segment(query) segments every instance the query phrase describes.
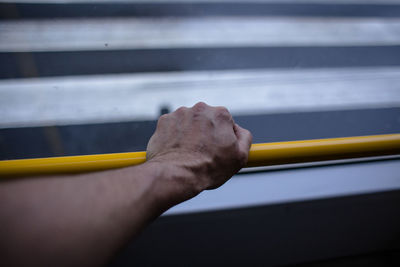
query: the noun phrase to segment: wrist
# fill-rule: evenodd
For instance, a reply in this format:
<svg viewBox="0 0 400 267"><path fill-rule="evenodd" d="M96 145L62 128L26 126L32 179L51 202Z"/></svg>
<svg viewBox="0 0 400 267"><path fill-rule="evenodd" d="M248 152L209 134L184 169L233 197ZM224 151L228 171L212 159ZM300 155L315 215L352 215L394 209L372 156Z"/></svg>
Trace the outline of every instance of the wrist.
<svg viewBox="0 0 400 267"><path fill-rule="evenodd" d="M151 192L150 194L154 196L154 200L157 206L164 211L174 206L199 194L204 188L200 184L195 174L186 168L169 160L154 160L152 159L141 165L140 166L146 169L150 173L151 185Z"/></svg>

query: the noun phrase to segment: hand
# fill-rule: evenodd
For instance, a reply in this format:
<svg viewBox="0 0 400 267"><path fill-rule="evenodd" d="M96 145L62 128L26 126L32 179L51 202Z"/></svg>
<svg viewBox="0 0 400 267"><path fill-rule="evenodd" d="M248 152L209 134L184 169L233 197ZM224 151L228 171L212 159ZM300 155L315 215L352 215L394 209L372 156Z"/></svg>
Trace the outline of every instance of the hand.
<svg viewBox="0 0 400 267"><path fill-rule="evenodd" d="M0 239L0 247L8 250L0 249L0 257L6 266L55 266L95 266L105 264L127 241L130 237L135 236L150 222L169 208L200 193L202 190L215 188L221 185L246 164L252 137L250 133L235 124L229 112L224 107L211 107L203 103L199 103L191 108L181 108L170 114L162 116L158 122L157 129L149 142L147 151L148 161L141 165L99 172L51 177L36 177L36 179L11 179L0 185L0 224L4 233Z"/></svg>
<svg viewBox="0 0 400 267"><path fill-rule="evenodd" d="M211 107L204 103L200 102L191 108L181 107L172 113L161 116L158 122L156 131L149 141L147 149L147 158L148 162L154 162L163 163L166 168L173 168L173 173L179 173L182 175L173 175L172 181L185 192L189 192L185 197L186 199L192 197L206 189L213 189L219 187L247 164L248 154L252 140L252 136L250 132L235 124L229 111L223 107Z"/></svg>

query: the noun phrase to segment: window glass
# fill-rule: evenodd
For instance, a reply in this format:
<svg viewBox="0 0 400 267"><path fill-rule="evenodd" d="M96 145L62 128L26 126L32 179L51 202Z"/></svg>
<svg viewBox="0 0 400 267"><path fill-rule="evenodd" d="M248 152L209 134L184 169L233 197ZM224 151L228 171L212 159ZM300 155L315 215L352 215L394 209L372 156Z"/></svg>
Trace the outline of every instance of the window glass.
<svg viewBox="0 0 400 267"><path fill-rule="evenodd" d="M215 0L143 1L137 0L111 1L105 0L27 1L0 1L0 159L4 159L119 152L144 150L160 114L171 112L181 106L191 106L200 101L219 106L226 106L232 113L238 123L252 131L255 142L266 142L400 132L400 2L371 0L296 0L274 1Z"/></svg>

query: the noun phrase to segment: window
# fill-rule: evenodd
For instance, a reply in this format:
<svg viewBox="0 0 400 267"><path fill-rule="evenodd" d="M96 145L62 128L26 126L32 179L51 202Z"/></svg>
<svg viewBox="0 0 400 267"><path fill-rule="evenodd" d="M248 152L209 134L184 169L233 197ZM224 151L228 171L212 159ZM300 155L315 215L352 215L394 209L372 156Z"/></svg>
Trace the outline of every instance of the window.
<svg viewBox="0 0 400 267"><path fill-rule="evenodd" d="M118 2L102 0L96 1L71 0L63 1L1 1L0 44L0 159L119 152L144 150L159 115L183 105L190 106L199 101L228 107L239 123L253 132L255 142L278 141L400 132L400 4L394 1L342 1L334 3L326 0L252 1L204 1L200 0L154 1L127 0Z"/></svg>

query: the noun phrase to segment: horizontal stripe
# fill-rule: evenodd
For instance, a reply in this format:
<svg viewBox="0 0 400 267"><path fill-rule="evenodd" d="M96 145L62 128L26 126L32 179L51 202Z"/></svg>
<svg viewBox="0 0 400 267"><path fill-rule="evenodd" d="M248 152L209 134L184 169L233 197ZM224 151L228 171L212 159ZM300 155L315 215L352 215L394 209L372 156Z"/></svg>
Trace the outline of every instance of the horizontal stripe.
<svg viewBox="0 0 400 267"><path fill-rule="evenodd" d="M114 1L116 0L0 0L0 3L46 3L59 4L82 3L89 3L93 4L100 3L237 3L276 3L277 0L216 0L120 0ZM346 4L400 4L398 0L336 0L335 3ZM279 0L279 2L288 3L303 3L307 4L311 3L326 4L331 4L333 0Z"/></svg>
<svg viewBox="0 0 400 267"><path fill-rule="evenodd" d="M353 266L363 262L367 265L385 266L387 262L396 262L398 253L400 216L398 216L398 203L400 203L400 190L368 194L357 194L332 198L321 198L314 200L272 205L257 206L249 208L186 214L159 218L139 236L133 239L130 243L114 261L115 266L122 266L126 265L137 266L149 265L150 266L179 265L183 262L189 262L194 266L207 266L211 263L215 266L336 266ZM235 198L245 198L245 193L252 194L243 188ZM301 185L317 190L313 182ZM294 187L286 184L287 188L276 193L284 193ZM323 172L318 179L323 181L325 177ZM223 198L214 198L217 203L224 200ZM220 190L210 191L216 193ZM200 250L202 256L198 257ZM264 194L269 194L267 189ZM379 176L383 174L373 173Z"/></svg>
<svg viewBox="0 0 400 267"><path fill-rule="evenodd" d="M273 3L253 2L254 3L241 2L225 3L227 2L207 3L146 3L99 3L43 4L36 4L22 3L16 4L4 3L0 3L0 19L9 19L32 18L42 19L45 18L61 18L116 17L123 17L132 16L139 17L202 16L280 16L349 17L400 17L400 5L396 4L341 4L313 3L309 4L299 3L281 3L278 1Z"/></svg>
<svg viewBox="0 0 400 267"><path fill-rule="evenodd" d="M262 167L274 165L278 165L327 161L334 161L348 159L352 160L369 157L392 156L397 156L400 158L400 144L400 134L392 134L390 135L380 135L338 138L298 141L275 143L264 143L252 144L248 157L248 161L246 167ZM92 155L46 158L42 158L18 160L10 160L0 161L0 177L16 178L26 176L54 175L91 172L121 168L143 164L146 160L146 151L122 153L112 153Z"/></svg>
<svg viewBox="0 0 400 267"><path fill-rule="evenodd" d="M23 53L0 53L0 78L9 78L78 75L147 72L193 71L204 70L227 70L250 69L279 68L317 68L340 67L367 67L400 66L400 46L379 46L375 47L365 46L363 47L251 47L164 49L123 50L71 52L45 52Z"/></svg>
<svg viewBox="0 0 400 267"><path fill-rule="evenodd" d="M244 174L236 179L231 179L223 186L217 190L205 191L195 198L180 204L167 211L164 215L170 215L228 209L267 205L332 197L339 197L347 195L352 195L400 189L400 179L397 178L400 171L400 160L387 160L389 161L361 163L355 164L292 170L286 170L275 172L251 174Z"/></svg>
<svg viewBox="0 0 400 267"><path fill-rule="evenodd" d="M60 51L104 50L135 49L185 48L256 46L331 46L396 45L400 44L400 19L336 19L290 18L280 19L244 17L238 18L221 18L178 18L156 19L104 19L17 21L5 22L0 23L0 52Z"/></svg>
<svg viewBox="0 0 400 267"><path fill-rule="evenodd" d="M200 100L210 104L227 106L235 114L246 114L272 112L290 112L310 110L324 110L367 107L400 107L400 68L390 68L329 69L323 70L278 70L203 72L97 76L38 79L6 80L0 82L0 128L13 127L75 124L150 119L155 119L159 114L160 107L167 105L173 110L180 106L191 106Z"/></svg>
<svg viewBox="0 0 400 267"><path fill-rule="evenodd" d="M0 129L0 159L10 159L44 157L127 152L146 150L147 143L156 128L157 120L145 121L132 121L97 124L92 123L77 125L14 128ZM400 114L400 106L399 108L367 109L304 112L240 115L234 116L235 122L252 132L254 143L287 141L355 136L383 134L400 133L400 125L398 121Z"/></svg>

